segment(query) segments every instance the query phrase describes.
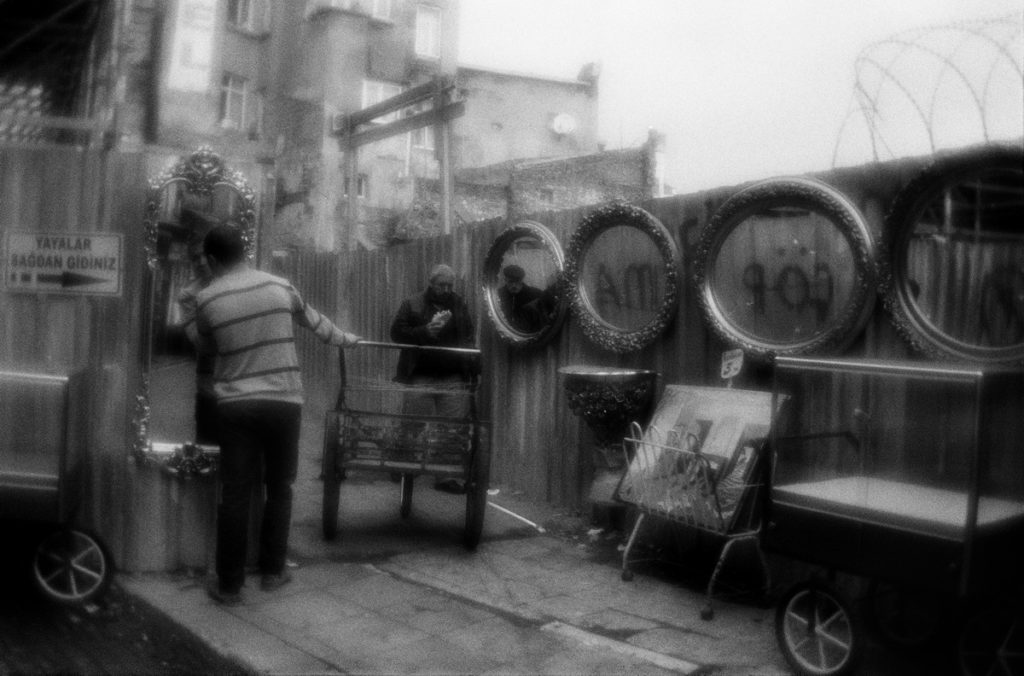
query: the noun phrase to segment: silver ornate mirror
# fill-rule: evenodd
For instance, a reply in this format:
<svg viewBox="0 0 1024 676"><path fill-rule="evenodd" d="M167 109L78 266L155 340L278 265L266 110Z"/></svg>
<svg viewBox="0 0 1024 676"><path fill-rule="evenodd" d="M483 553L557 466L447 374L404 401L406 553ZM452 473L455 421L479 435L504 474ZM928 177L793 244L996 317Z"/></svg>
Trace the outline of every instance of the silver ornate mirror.
<svg viewBox="0 0 1024 676"><path fill-rule="evenodd" d="M240 173L229 171L220 157L207 147L202 147L150 181L144 225L148 269L146 301L143 311L145 331L143 353L144 390L139 397L137 450L151 458L155 449L176 452L163 460L186 472L195 468L194 444L214 444L210 436L197 429L197 390L203 377L212 375L209 360L199 360L185 334L186 313L183 299L203 286L209 273L201 254L203 237L215 225L228 222L242 229L250 258L254 257L256 240L256 197ZM182 459L183 444L193 448L190 464Z"/></svg>
<svg viewBox="0 0 1024 676"><path fill-rule="evenodd" d="M701 237L695 260L695 279L699 302L712 328L728 343L741 348L754 358L769 359L778 354L797 354L845 347L863 327L875 302L877 280L874 244L865 220L851 202L837 190L818 180L798 177L771 179L753 184L732 196L717 210Z"/></svg>
<svg viewBox="0 0 1024 676"><path fill-rule="evenodd" d="M652 343L667 327L675 317L678 301L678 274L680 259L678 248L670 232L657 218L640 208L621 202L614 202L597 209L586 216L575 231L569 244L564 280L571 306L586 336L600 347L619 353L637 351Z"/></svg>
<svg viewBox="0 0 1024 676"><path fill-rule="evenodd" d="M504 229L493 242L484 261L483 272L483 290L489 316L498 334L514 347L541 346L558 333L564 320L566 305L560 291L560 279L565 265L561 246L552 232L538 222L521 221Z"/></svg>
<svg viewBox="0 0 1024 676"><path fill-rule="evenodd" d="M883 284L885 301L901 333L919 349L934 357L995 365L1024 364L1024 151L1018 147L988 147L966 154L938 159L900 191L888 215Z"/></svg>

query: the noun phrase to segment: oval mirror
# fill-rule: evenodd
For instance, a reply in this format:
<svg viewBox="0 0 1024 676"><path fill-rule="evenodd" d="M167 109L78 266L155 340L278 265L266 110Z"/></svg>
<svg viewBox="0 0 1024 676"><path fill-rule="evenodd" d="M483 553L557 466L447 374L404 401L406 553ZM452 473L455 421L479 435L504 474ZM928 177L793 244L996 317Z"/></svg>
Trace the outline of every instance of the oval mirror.
<svg viewBox="0 0 1024 676"><path fill-rule="evenodd" d="M600 347L621 353L639 350L653 342L667 327L675 316L678 300L678 274L680 259L678 248L670 232L657 218L640 208L620 202L613 202L588 214L574 232L568 250L564 282L571 306L586 336Z"/></svg>
<svg viewBox="0 0 1024 676"><path fill-rule="evenodd" d="M887 217L886 254L884 258L884 298L900 332L919 349L934 357L998 365L1024 364L1024 155L1021 148L989 147L969 154L938 159L900 191Z"/></svg>
<svg viewBox="0 0 1024 676"><path fill-rule="evenodd" d="M185 333L186 313L183 301L209 280L209 271L201 254L203 238L215 224L230 223L242 229L250 260L255 256L256 234L256 197L240 173L229 171L219 156L207 147L202 147L150 181L144 224L146 235L146 254L149 270L144 311L146 332L143 353L144 390L136 424L140 432L136 444L148 453L153 448L184 444L215 444L204 391L212 384L212 362L198 358Z"/></svg>
<svg viewBox="0 0 1024 676"><path fill-rule="evenodd" d="M483 267L484 296L489 316L499 335L513 346L522 347L544 344L558 333L564 320L566 304L560 292L559 284L564 266L563 252L557 238L542 224L531 221L522 221L507 228L500 233L489 249Z"/></svg>
<svg viewBox="0 0 1024 676"><path fill-rule="evenodd" d="M865 220L844 194L819 181L806 178L779 178L755 183L732 196L719 208L701 236L695 260L695 276L699 302L712 328L728 343L739 347L755 358L768 359L777 354L793 354L841 348L854 338L867 320L875 299L876 268L874 245Z"/></svg>

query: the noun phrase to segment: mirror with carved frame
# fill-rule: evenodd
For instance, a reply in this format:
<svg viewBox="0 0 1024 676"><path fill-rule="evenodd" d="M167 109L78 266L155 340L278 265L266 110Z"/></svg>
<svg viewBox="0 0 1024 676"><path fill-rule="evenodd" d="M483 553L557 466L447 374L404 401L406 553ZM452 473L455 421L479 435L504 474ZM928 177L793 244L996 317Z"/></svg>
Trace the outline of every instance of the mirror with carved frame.
<svg viewBox="0 0 1024 676"><path fill-rule="evenodd" d="M849 344L863 328L875 303L877 278L875 245L868 225L856 207L839 191L816 179L797 177L770 179L753 184L730 197L716 212L703 232L695 256L695 278L700 306L713 330L727 343L740 348L754 359L771 360L775 355L840 350Z"/></svg>
<svg viewBox="0 0 1024 676"><path fill-rule="evenodd" d="M666 227L646 210L616 200L600 207L588 214L575 230L568 246L564 283L571 307L588 339L604 349L619 353L635 352L648 346L669 326L677 311L680 256L677 244Z"/></svg>
<svg viewBox="0 0 1024 676"><path fill-rule="evenodd" d="M901 190L887 216L883 280L884 300L901 334L920 350L931 357L991 365L1024 365L1024 152L1020 147L988 146L960 155L937 158Z"/></svg>
<svg viewBox="0 0 1024 676"><path fill-rule="evenodd" d="M491 322L500 337L514 347L540 346L551 340L561 328L566 311L566 303L560 291L560 281L564 265L564 256L558 240L549 229L537 222L521 221L504 229L495 239L486 256L483 267L483 286L485 302Z"/></svg>
<svg viewBox="0 0 1024 676"><path fill-rule="evenodd" d="M210 278L202 253L203 237L216 224L229 223L242 229L249 259L254 258L256 239L256 199L243 174L229 170L219 155L204 145L150 181L144 224L148 272L143 313L143 392L138 396L136 452L149 460L157 456L175 472L187 473L201 469L209 470L213 461L203 457L202 449L216 444L211 431L196 417L203 417L197 393L212 383L212 359L198 356L185 334L185 297L198 291Z"/></svg>

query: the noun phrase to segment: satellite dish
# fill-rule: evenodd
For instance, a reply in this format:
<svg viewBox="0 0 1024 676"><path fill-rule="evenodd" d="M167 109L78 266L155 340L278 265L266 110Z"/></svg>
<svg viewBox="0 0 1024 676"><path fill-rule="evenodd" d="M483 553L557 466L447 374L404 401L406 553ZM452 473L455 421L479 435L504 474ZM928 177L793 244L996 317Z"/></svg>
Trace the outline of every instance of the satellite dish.
<svg viewBox="0 0 1024 676"><path fill-rule="evenodd" d="M571 134L576 128L576 121L574 117L567 113L560 113L554 117L551 123L551 129L557 134L562 135Z"/></svg>

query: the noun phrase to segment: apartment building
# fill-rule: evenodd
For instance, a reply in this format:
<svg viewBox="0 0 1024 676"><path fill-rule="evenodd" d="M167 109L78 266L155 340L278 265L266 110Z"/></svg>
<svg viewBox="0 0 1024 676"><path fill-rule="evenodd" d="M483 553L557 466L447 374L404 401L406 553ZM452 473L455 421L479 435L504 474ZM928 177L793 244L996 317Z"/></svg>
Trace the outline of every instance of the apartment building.
<svg viewBox="0 0 1024 676"><path fill-rule="evenodd" d="M464 112L449 127L450 166L460 198L456 220L469 220L502 212L493 199L470 198L529 184L537 205L565 206L565 195L600 196L579 183L592 173L585 170L560 171L577 159L591 167L602 150L597 135L599 69L586 64L574 80L459 65L457 57L459 0L82 0L71 13L61 3L12 0L21 28L40 43L17 53L21 70L34 63L38 78L60 81L64 95L59 108L44 110L9 79L0 60L0 97L22 103L21 126L0 121L0 135L27 137L24 115L86 116L90 123L67 123L61 138L82 141L81 127L102 129L102 142L109 147L146 152L153 176L182 154L207 144L244 175L261 196L261 245L265 251L293 246L333 250L353 245L372 247L438 230L439 170L438 128L420 127L362 146L355 167L347 162L339 141L338 119L424 84L447 77ZM57 53L56 44L86 66L72 72L60 61L44 69L33 55ZM419 112L430 103L418 102L374 120L376 127ZM517 181L495 185L495 169L515 161ZM531 174L552 184L550 188L523 179L523 167L545 164ZM526 208L506 208L503 215L512 216Z"/></svg>

